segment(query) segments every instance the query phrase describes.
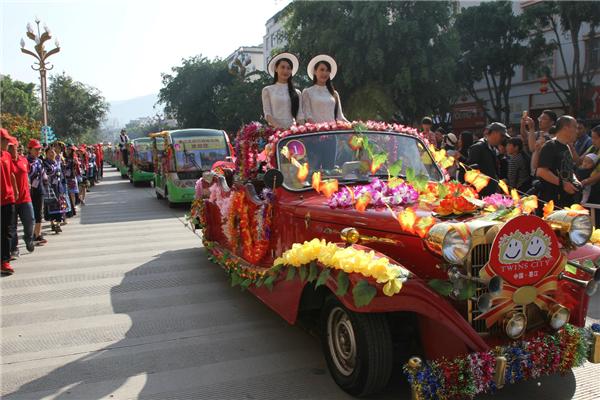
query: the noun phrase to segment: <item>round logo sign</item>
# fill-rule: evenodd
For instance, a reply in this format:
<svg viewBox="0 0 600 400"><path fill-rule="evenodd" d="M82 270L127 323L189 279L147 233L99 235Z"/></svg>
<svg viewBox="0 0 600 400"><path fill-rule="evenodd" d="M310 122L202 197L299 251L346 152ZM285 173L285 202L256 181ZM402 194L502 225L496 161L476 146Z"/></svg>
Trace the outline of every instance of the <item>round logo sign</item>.
<svg viewBox="0 0 600 400"><path fill-rule="evenodd" d="M489 265L493 271L507 282L517 287L535 284L545 276L552 268L560 257L560 250L557 237L547 223L535 216L519 216L506 223L500 230L493 243L489 261Z"/></svg>

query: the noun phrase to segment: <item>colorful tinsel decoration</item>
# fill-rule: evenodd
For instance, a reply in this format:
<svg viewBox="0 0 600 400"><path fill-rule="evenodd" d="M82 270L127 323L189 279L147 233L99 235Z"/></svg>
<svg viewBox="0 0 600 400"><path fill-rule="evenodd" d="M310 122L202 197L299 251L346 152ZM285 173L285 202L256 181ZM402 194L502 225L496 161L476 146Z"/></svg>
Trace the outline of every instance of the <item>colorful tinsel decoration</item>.
<svg viewBox="0 0 600 400"><path fill-rule="evenodd" d="M504 346L499 346L487 352L471 353L451 360L443 359L424 362L421 368L415 370L405 365L404 370L409 382L423 399L441 399L472 398L478 394L497 391L494 376L497 356L504 356L507 361L504 379L506 383L511 384L548 375L567 371L572 368L583 365L590 350L590 341L591 329L581 328L568 324L558 332L549 335L539 332L536 336Z"/></svg>

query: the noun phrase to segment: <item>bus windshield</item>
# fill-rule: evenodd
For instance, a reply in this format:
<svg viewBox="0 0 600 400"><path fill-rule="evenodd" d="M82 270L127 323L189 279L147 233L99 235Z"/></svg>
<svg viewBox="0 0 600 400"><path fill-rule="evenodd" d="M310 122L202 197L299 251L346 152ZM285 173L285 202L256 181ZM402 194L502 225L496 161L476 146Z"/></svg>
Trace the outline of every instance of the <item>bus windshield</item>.
<svg viewBox="0 0 600 400"><path fill-rule="evenodd" d="M216 136L203 136L191 137L173 138L173 146L175 153L176 171L185 171L206 170L210 169L215 162L223 160L229 155L227 144L224 135Z"/></svg>

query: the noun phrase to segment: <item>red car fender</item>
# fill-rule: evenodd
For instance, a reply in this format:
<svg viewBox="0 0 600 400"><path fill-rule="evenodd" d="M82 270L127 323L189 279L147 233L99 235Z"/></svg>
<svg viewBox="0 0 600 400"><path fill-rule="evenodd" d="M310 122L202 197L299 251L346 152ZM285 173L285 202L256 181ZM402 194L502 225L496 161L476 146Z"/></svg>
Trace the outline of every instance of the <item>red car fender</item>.
<svg viewBox="0 0 600 400"><path fill-rule="evenodd" d="M445 343L447 348L474 351L488 351L489 347L483 339L476 333L465 319L449 304L447 300L429 288L421 279L411 279L404 284L400 292L393 296L386 296L381 291L382 285L377 285L379 294L365 307L356 307L353 300L352 290L355 284L363 278L353 273L350 277L350 286L346 294L338 298L347 309L359 313L411 312L420 316L421 324L430 324L432 320L443 329L421 331L421 338L426 351L430 344L435 342ZM249 290L274 311L292 325L296 322L304 290L314 290L313 286L301 281L296 277L288 282L283 272L271 290L262 286L257 288L252 286ZM337 287L335 273L324 283L331 293L336 293ZM427 355L433 357L441 354L435 350L429 350ZM461 351L456 350L450 353L454 354Z"/></svg>

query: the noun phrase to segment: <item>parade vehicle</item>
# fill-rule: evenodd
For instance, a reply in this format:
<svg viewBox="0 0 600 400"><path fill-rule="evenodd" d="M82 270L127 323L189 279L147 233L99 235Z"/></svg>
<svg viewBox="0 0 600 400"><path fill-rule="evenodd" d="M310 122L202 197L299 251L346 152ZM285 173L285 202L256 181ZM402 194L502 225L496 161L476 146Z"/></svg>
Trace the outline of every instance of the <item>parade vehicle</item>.
<svg viewBox="0 0 600 400"><path fill-rule="evenodd" d="M131 141L129 148L129 163L128 174L130 182L134 184L134 186L138 186L142 183L154 181L154 169L152 147L152 140L149 138L136 138Z"/></svg>
<svg viewBox="0 0 600 400"><path fill-rule="evenodd" d="M189 218L202 229L202 238L210 260L225 268L233 284L251 292L292 325L302 316L317 314L323 350L333 380L351 395L362 396L383 390L390 381L393 369L400 364L412 388L413 398L467 398L524 380L564 371L589 361L600 362L600 336L598 326L585 327L588 302L600 279L600 270L595 265L600 249L588 243L593 228L590 218L580 206L559 209L500 185L507 192L479 199L478 191L488 184L489 178L466 165L465 184L450 181L445 169L455 163L444 151L436 151L417 130L397 124L340 123L293 126L290 130L275 130L257 123L244 126L236 136L236 169L218 168L203 174L196 187L196 196Z"/></svg>
<svg viewBox="0 0 600 400"><path fill-rule="evenodd" d="M178 203L189 203L194 200L195 186L196 181L202 176L203 171L209 171L213 164L231 157L232 153L228 137L225 131L209 129L181 129L150 134L152 141L154 165L154 183L156 195L159 199L166 198L170 207Z"/></svg>

